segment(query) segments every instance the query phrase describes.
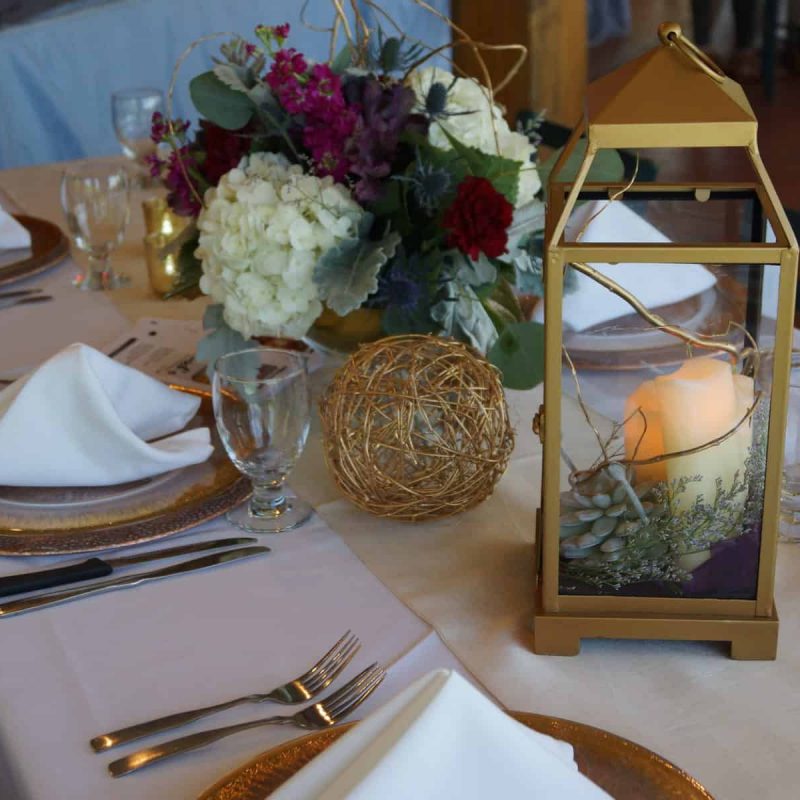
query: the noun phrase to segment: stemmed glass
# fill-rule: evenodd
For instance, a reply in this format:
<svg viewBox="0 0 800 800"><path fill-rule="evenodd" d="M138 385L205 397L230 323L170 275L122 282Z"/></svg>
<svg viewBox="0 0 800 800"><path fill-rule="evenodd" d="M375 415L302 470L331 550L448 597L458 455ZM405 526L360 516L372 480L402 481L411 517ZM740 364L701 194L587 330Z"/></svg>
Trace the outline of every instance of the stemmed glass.
<svg viewBox="0 0 800 800"><path fill-rule="evenodd" d="M308 519L312 511L309 504L284 492L283 484L305 445L310 423L310 392L306 357L289 351L267 348L256 348L226 355L216 361L213 382L213 407L220 437L233 464L253 482L253 494L250 503L228 513L227 517L234 525L249 531L276 533L297 527Z"/></svg>
<svg viewBox="0 0 800 800"><path fill-rule="evenodd" d="M156 145L150 137L153 112L164 112L164 96L160 90L152 88L131 88L116 91L112 94L111 103L112 120L116 135L124 154L136 164L137 182L144 185L146 173L145 158L156 151Z"/></svg>
<svg viewBox="0 0 800 800"><path fill-rule="evenodd" d="M110 252L122 241L129 218L129 179L126 170L120 166L89 163L70 168L64 173L61 183L61 202L69 231L77 247L88 254L88 269L73 280L73 285L83 290L108 290L129 284L129 278L121 274L115 274L109 264Z"/></svg>

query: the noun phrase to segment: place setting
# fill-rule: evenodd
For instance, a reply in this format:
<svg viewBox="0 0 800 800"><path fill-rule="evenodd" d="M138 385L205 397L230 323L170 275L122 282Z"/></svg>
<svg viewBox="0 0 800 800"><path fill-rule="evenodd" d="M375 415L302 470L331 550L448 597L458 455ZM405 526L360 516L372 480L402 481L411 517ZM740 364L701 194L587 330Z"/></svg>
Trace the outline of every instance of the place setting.
<svg viewBox="0 0 800 800"><path fill-rule="evenodd" d="M610 68L576 94L570 130L536 112L541 20L526 12L502 46L465 8L420 0L313 1L301 10L283 3L263 25L238 27L208 8L207 34L180 36L169 64L151 50L152 70L95 66L105 129L63 133L64 158L0 172L0 470L0 631L6 656L0 679L0 796L217 800L355 800L459 797L552 800L698 800L789 797L794 777L766 774L797 749L790 697L798 662L792 588L800 576L793 474L797 465L796 236L757 145L761 133L748 93L676 22L640 34L642 57ZM122 0L132 37L139 23L138 0ZM550 22L563 33L577 12L559 9ZM63 12L78 43L83 19ZM731 151L750 169L743 181Z"/></svg>

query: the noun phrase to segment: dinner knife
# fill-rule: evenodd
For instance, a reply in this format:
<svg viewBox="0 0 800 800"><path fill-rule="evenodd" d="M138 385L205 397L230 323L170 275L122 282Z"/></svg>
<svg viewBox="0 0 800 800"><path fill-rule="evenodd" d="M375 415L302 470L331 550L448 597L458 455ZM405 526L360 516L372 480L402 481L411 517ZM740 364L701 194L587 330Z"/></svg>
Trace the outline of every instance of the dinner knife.
<svg viewBox="0 0 800 800"><path fill-rule="evenodd" d="M34 289L28 289L5 291L0 291L0 300L17 298L42 293L42 288L36 288Z"/></svg>
<svg viewBox="0 0 800 800"><path fill-rule="evenodd" d="M132 555L112 558L91 558L82 562L21 574L0 577L0 597L50 588L76 582L105 577L111 574L115 568L121 567L208 550L253 543L258 540L252 537L237 537L198 542L164 549L148 551Z"/></svg>
<svg viewBox="0 0 800 800"><path fill-rule="evenodd" d="M21 305L46 303L54 299L51 295L46 295L36 294L34 295L21 297L16 299L12 298L0 298L0 309L4 309L14 307Z"/></svg>
<svg viewBox="0 0 800 800"><path fill-rule="evenodd" d="M176 575L209 568L241 559L269 553L271 548L264 546L253 546L224 551L145 573L140 573L69 590L45 593L34 597L15 600L0 604L0 618L42 608L110 590L130 587Z"/></svg>

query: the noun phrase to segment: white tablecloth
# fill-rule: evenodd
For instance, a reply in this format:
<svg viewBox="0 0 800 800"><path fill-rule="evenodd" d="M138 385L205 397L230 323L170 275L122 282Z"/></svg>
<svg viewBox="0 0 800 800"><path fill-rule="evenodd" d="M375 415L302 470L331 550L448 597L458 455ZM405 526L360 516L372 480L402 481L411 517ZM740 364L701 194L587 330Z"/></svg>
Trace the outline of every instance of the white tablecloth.
<svg viewBox="0 0 800 800"><path fill-rule="evenodd" d="M778 662L732 662L721 644L588 640L575 658L539 657L531 652L533 518L539 492L540 449L529 429L541 393L509 393L518 435L512 463L492 498L460 517L417 525L378 520L355 509L341 497L323 467L318 434L313 434L291 482L336 534L320 524L274 541L276 552L264 560L116 594L0 623L0 765L13 763L16 798L195 797L198 789L275 740L271 731L244 734L214 749L112 783L103 773L103 759L88 752L87 737L115 725L254 688L291 673L343 625L355 627L366 643L364 658L394 658L412 648L391 679L400 684L449 655L432 637L413 647L429 630L385 593L369 571L409 608L430 624L472 674L507 707L563 716L605 728L652 748L693 774L720 800L786 800L797 796L800 772L800 546L780 545L776 594L782 624ZM58 350L84 324L102 345L102 316L111 339L137 316L200 316L200 303L146 301L138 222L119 256L136 279L133 287L111 296L64 295L69 264L31 282L59 290L58 302L28 309L0 311L0 372ZM0 183L27 211L60 221L55 193L56 167L0 172ZM302 640L314 599L328 608L328 624ZM287 645L292 662L276 662L273 638ZM326 595L321 587L347 574L357 590L342 580ZM305 573L317 582L299 584L292 576ZM79 320L60 313L70 302ZM385 612L373 613L372 598L378 598ZM361 569L339 536L368 568ZM230 529L219 521L212 530Z"/></svg>

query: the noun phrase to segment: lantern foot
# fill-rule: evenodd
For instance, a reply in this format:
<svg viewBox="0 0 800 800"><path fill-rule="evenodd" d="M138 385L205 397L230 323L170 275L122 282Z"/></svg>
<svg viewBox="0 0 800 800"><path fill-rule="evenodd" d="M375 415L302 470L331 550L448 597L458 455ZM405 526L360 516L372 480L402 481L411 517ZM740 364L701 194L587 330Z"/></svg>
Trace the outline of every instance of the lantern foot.
<svg viewBox="0 0 800 800"><path fill-rule="evenodd" d="M580 653L581 638L689 640L730 643L730 657L737 660L776 660L779 622L776 610L768 617L740 617L728 618L712 615L608 614L579 612L575 611L545 612L538 596L533 626L533 652L539 655L573 656Z"/></svg>
<svg viewBox="0 0 800 800"><path fill-rule="evenodd" d="M538 655L573 656L580 654L581 640L579 635L573 634L566 630L562 626L549 624L549 619L537 617L534 624L533 652Z"/></svg>
<svg viewBox="0 0 800 800"><path fill-rule="evenodd" d="M740 634L731 640L730 657L735 660L775 660L777 656L778 634L778 624L770 625L765 619L765 624L758 630L751 628L745 633Z"/></svg>

